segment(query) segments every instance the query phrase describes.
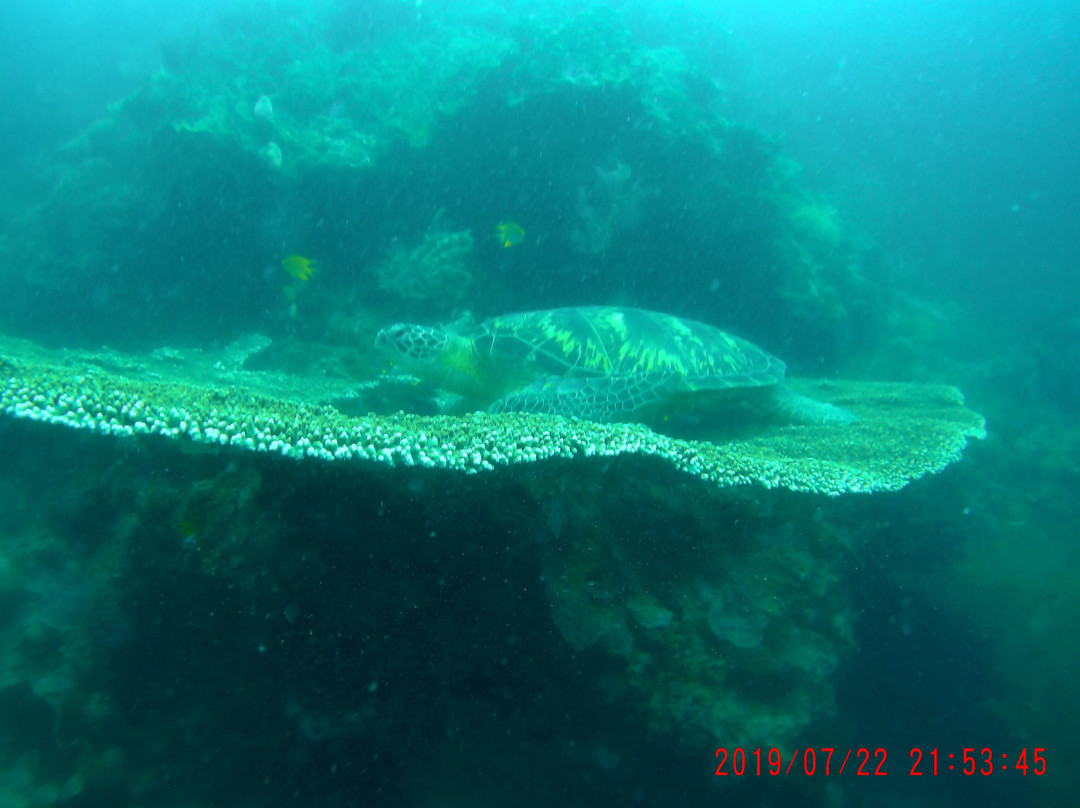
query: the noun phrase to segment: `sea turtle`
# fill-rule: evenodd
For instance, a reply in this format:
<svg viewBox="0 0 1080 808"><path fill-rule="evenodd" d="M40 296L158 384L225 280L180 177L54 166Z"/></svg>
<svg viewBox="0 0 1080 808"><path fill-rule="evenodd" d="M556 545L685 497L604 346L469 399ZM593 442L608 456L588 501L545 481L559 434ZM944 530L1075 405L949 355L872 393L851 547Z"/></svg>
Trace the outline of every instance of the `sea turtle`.
<svg viewBox="0 0 1080 808"><path fill-rule="evenodd" d="M848 411L784 390L785 363L750 342L703 323L658 312L624 307L570 307L496 316L476 324L466 322L443 328L401 323L382 328L375 342L403 368L429 383L462 396L467 407L495 412L519 411L565 415L601 422L632 421L655 423L676 413L697 412L704 399L728 399L722 392L741 388L770 388L766 398L790 420L819 422L855 420Z"/></svg>

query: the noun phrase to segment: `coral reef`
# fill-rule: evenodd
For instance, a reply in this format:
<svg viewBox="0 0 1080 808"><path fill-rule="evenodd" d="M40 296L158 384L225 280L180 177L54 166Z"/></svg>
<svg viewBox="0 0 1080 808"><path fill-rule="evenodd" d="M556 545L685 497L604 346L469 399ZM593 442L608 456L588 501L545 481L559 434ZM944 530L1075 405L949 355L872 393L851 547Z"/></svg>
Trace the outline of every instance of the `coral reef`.
<svg viewBox="0 0 1080 808"><path fill-rule="evenodd" d="M125 357L109 353L104 364L91 354L51 354L24 343L8 340L0 358L7 381L0 395L0 413L116 435L158 435L186 441L327 460L370 462L474 472L549 459L632 456L660 459L692 477L724 487L754 484L827 494L900 489L910 481L937 472L958 459L969 439L985 435L982 418L964 407L962 394L950 387L867 383L825 383L828 398L859 415L853 424L773 427L758 434L722 444L675 439L638 424L598 424L574 419L518 413L426 417L407 415L353 417L325 404L328 380L281 373L267 374L232 370L215 379L216 364L201 362L194 373L185 373L183 366L170 362L164 374L155 371L149 357ZM792 382L794 391L821 395L821 384Z"/></svg>
<svg viewBox="0 0 1080 808"><path fill-rule="evenodd" d="M65 350L0 338L0 434L6 473L0 492L0 804L5 806L352 805L370 798L392 805L716 804L716 778L701 776L714 742L807 747L859 725L941 742L993 712L1006 721L1012 750L1043 737L1065 749L1080 715L1069 678L1077 663L1073 494L1080 471L1075 321L1041 342L974 323L966 297L954 310L900 297L915 285L855 231L843 206L811 191L781 141L748 124L716 78L650 35L636 37L616 10L461 4L260 0L240 5L207 40L166 44L167 65L75 139L0 189L0 243L13 261L2 279L0 320ZM972 452L985 424L953 386L792 380L792 390L849 407L860 419L846 426L773 424L688 441L647 429L517 413L423 416L453 406L410 376L374 374L369 337L397 313L419 317L612 302L656 306L744 332L816 375L962 382L1000 432ZM279 321L282 258L300 249L329 268L307 291L302 318ZM512 217L530 233L516 250L499 249L485 234ZM1070 804L1074 775L1023 783L1044 788L1043 804ZM776 804L775 783L745 779L744 804ZM823 805L821 779L805 778L806 792L790 804ZM882 701L875 726L859 699ZM125 352L73 348L125 344Z"/></svg>
<svg viewBox="0 0 1080 808"><path fill-rule="evenodd" d="M791 525L767 515L770 509L742 499L715 500L699 511L690 492L671 493L671 513L686 514L677 527L662 524L669 517L633 505L634 496L647 501L651 495L646 485L630 486L620 494L603 493L601 482L575 474L574 483L582 498L552 493L553 501L569 513L552 529L541 560L553 619L564 641L582 653L605 653L614 667L603 681L612 698L625 697L653 732L703 731L710 738L737 736L749 746L786 736L833 711L832 676L842 654L851 647L851 617L842 591L837 539L828 529L798 535ZM749 536L732 529L701 536L696 528L699 518L737 526L744 517L753 527ZM671 545L660 555L648 537L666 535L677 545L687 534L696 536L694 551ZM644 537L642 541L626 541L629 535ZM693 558L694 572L684 567Z"/></svg>
<svg viewBox="0 0 1080 808"><path fill-rule="evenodd" d="M635 46L618 13L605 6L584 10L561 20L559 24L544 28L538 39L537 49L543 56L534 63L537 71L545 71L548 79L554 83L594 89L611 88L632 82L638 69ZM533 78L530 86L544 86Z"/></svg>
<svg viewBox="0 0 1080 808"><path fill-rule="evenodd" d="M36 760L5 769L0 796L32 793L57 801L85 792L110 794L109 804L154 806L213 799L240 803L262 788L259 805L284 805L300 793L319 804L376 792L390 799L425 779L407 774L419 746L430 771L441 771L437 793L418 804L445 802L446 794L511 796L538 767L546 773L524 804L592 805L660 751L684 762L666 770L656 789L708 794L709 778L689 776L719 737L774 744L793 743L811 721L833 716L836 658L848 650L852 608L841 572L851 563L826 502L779 491L758 497L669 484L648 474L601 475L585 464L569 464L562 475L437 476L419 466L389 472L373 465L299 464L266 454L191 452L175 441L148 441L136 452L130 443L3 417L0 432L13 476L0 497L5 515L0 590L6 609L0 625L0 729ZM769 611L769 624L756 648L740 648L712 633L707 616L717 601ZM507 746L518 736L527 739L529 766ZM589 799L568 801L557 794L570 783Z"/></svg>
<svg viewBox="0 0 1080 808"><path fill-rule="evenodd" d="M175 71L162 71L146 88L123 101L114 112L122 119L137 119L156 128L167 128L253 153L263 146L268 129L274 132L294 175L317 168L364 169L380 159L397 141L418 145L426 142L441 118L454 114L472 97L477 83L509 53L510 41L479 27L409 27L365 50L329 48L319 27L311 25L307 8L291 14L284 9L260 19L245 19L245 30L216 49L201 49Z"/></svg>
<svg viewBox="0 0 1080 808"><path fill-rule="evenodd" d="M474 244L471 230L452 231L445 225L444 210L439 210L424 233L422 242L410 250L395 248L376 269L379 288L410 312L434 313L443 314L451 312L465 297L471 288L473 277L470 261Z"/></svg>
<svg viewBox="0 0 1080 808"><path fill-rule="evenodd" d="M327 44L325 12L281 2L262 16L241 11L216 48L195 48L110 109L103 119L58 154L40 188L18 200L18 216L2 236L10 252L35 256L35 271L8 283L48 289L81 325L115 344L129 334L150 332L144 345L186 338L213 323L235 334L256 330L293 333L294 320L268 325L260 313L280 307L262 272L295 249L313 253L339 270L322 278L301 325L369 315L381 305L412 316L448 317L465 308L487 312L617 300L648 304L746 332L765 345L793 344L834 371L847 362L862 364L891 328L887 321L869 316L897 297L837 216L822 216L829 202L807 195L795 166L774 138L728 117L724 92L678 51L636 41L618 13L602 6L571 15L504 17L491 11L419 20L392 14L396 27L362 47ZM445 207L444 246L464 252L466 227L479 234L511 216L529 231L528 247L498 255L479 244L466 265L415 243L428 212ZM379 253L400 238L405 248L389 256ZM141 319L148 298L155 310Z"/></svg>
<svg viewBox="0 0 1080 808"><path fill-rule="evenodd" d="M372 743L394 759L418 741L408 715L442 715L469 744L506 763L500 744L485 748L475 717L465 730L454 716L502 693L479 713L505 715L521 728L584 704L590 721L569 733L602 758L604 748L633 760L636 747L594 736L618 726L623 736L692 747L733 736L743 744L795 744L807 726L833 717L837 668L852 644L852 610L842 572L851 565L850 536L830 518L833 499L800 495L895 490L956 460L968 439L982 435L982 423L952 387L828 382L828 396L859 412L860 421L842 428L777 427L721 445L668 438L641 427L522 415L447 417L348 415L334 404L383 384L271 369L275 344L254 335L214 351L163 349L135 357L114 352L49 351L14 339L1 341L0 427L13 460L32 456L47 476L53 453L74 454L85 473L65 519L79 526L76 540L60 533L53 542L83 541L91 507L108 516L94 531L105 551L78 559L79 578L94 584L66 595L94 605L90 625L44 624L12 654L45 649L32 687L17 674L7 676L20 710L52 710L65 718L42 744L65 743L68 730L83 734L85 768L69 761L48 771L53 788L73 791L124 774L125 787L151 805L155 779L132 774L158 766L154 748L168 748L176 777L192 790L244 782L248 774L206 762L208 744L224 762L239 748L254 750L258 781L298 778L316 791L336 786L284 762L323 752L353 757ZM118 727L135 738L161 738L116 760L108 740ZM572 746L558 729L542 748L550 763ZM30 596L10 577L0 580L0 597L14 603ZM13 508L16 524L56 507ZM586 759L575 761L587 781L605 769ZM7 561L21 568L41 550ZM417 643L431 664L415 666ZM807 393L824 383L792 382ZM56 533L26 526L28 537Z"/></svg>

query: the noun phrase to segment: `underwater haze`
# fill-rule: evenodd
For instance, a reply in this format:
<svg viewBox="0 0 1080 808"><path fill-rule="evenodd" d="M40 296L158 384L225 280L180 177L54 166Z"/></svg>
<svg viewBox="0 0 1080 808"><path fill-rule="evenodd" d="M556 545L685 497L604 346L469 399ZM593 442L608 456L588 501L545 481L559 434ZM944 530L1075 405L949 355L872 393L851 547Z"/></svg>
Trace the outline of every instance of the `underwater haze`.
<svg viewBox="0 0 1080 808"><path fill-rule="evenodd" d="M1080 469L1080 298L1079 5L1059 0L932 3L395 0L6 0L0 17L0 445L0 808L371 806L817 806L821 808L1073 806L1078 789L1080 579L1075 538Z"/></svg>

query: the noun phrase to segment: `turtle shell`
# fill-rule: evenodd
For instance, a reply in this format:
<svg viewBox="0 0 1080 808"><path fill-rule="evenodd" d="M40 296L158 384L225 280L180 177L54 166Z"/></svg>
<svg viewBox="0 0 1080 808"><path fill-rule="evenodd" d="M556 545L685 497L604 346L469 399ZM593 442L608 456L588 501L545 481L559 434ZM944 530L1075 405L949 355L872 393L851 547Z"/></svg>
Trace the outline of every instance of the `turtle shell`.
<svg viewBox="0 0 1080 808"><path fill-rule="evenodd" d="M497 316L478 324L471 335L479 359L486 364L504 393L490 408L495 411L520 410L574 415L595 420L622 420L639 417L643 411L681 394L775 384L784 378L784 363L751 343L712 326L666 314L634 308L600 307L573 307Z"/></svg>

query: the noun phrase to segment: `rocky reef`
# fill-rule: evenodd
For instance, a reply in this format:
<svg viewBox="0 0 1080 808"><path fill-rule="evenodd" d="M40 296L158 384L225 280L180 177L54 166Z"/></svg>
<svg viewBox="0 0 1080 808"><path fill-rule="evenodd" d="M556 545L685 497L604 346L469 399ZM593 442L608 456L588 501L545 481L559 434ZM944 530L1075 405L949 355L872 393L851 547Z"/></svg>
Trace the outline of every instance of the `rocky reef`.
<svg viewBox="0 0 1080 808"><path fill-rule="evenodd" d="M0 432L13 482L3 493L5 543L0 558L0 602L8 603L0 633L5 715L34 718L0 725L23 749L13 799L29 790L55 801L86 793L107 795L111 805L158 805L173 799L258 799L261 805L285 804L299 793L316 802L384 789L404 804L503 798L528 786L533 804L549 804L570 783L584 806L617 788L625 769L666 760L661 794L675 781L706 799L711 749L719 743L794 747L807 729L834 719L838 669L852 648L854 609L848 572L860 554L852 530L876 498L821 496L899 488L950 463L983 425L951 389L895 385L838 387L862 419L855 425L780 429L723 445L673 440L640 427L518 415L449 417L347 415L348 402L366 393L344 375L247 369L274 349L267 338L251 337L214 352L162 348L146 355L48 350L12 339L3 342ZM420 747L439 780L404 776Z"/></svg>
<svg viewBox="0 0 1080 808"><path fill-rule="evenodd" d="M618 299L712 322L778 347L793 361L825 362L831 370L857 365L898 333L912 337L903 317L879 318L880 309L905 310L879 260L826 201L813 194L776 139L736 119L721 77L706 76L675 48L646 46L633 38L619 14L601 6L567 16L432 13L402 18L375 41L349 44L323 12L286 3L261 11L237 12L214 48L178 48L165 67L54 157L38 187L27 190L2 235L9 252L33 257L33 271L5 278L6 299L17 302L46 294L74 327L117 343L137 333L139 348L185 338L216 339L257 330L338 339L331 324L345 317L362 320L439 300L447 320L467 309L481 318L493 313ZM489 233L498 222L516 221L530 236L512 251L480 238L468 258L423 265L405 257L423 245L436 216L451 224L443 236ZM316 260L325 269L308 287L298 317L283 315L281 260L294 253ZM16 304L4 319L32 332Z"/></svg>

